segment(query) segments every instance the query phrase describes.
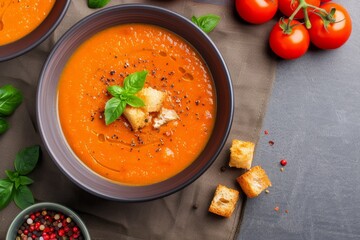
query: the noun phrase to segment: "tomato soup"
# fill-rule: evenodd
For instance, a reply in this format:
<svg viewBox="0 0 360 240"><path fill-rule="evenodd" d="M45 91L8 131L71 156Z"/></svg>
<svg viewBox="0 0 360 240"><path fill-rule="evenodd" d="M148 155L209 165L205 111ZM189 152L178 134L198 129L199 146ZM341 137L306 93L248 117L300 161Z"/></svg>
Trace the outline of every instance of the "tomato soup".
<svg viewBox="0 0 360 240"><path fill-rule="evenodd" d="M215 91L211 75L205 63L192 46L175 34L156 26L141 24L127 24L117 26L101 31L84 42L73 54L64 68L58 87L58 112L63 133L69 145L73 151L82 162L95 172L106 178L119 183L131 185L147 185L165 180L175 175L192 163L204 148L211 134L214 124L216 112ZM144 87L150 87L166 94L162 107L176 111L178 118L155 129L151 122L137 131L133 130L126 118L122 116L110 125L105 125L104 114L105 103L112 97L107 91L108 86L116 85L123 86L124 79L127 75L143 70L148 71ZM151 113L152 119L156 118L157 113Z"/></svg>
<svg viewBox="0 0 360 240"><path fill-rule="evenodd" d="M0 0L0 46L8 44L18 40L22 38L27 35L40 25L48 15L53 7L56 0Z"/></svg>

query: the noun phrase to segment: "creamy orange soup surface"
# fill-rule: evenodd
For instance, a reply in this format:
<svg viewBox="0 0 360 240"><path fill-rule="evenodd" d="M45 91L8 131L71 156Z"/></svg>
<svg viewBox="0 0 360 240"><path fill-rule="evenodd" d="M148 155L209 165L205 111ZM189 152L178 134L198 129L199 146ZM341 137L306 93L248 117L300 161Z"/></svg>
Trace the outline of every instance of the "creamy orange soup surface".
<svg viewBox="0 0 360 240"><path fill-rule="evenodd" d="M63 133L70 147L80 160L93 171L109 180L128 185L148 185L165 180L175 175L192 163L201 152L209 139L214 125L216 110L215 92L211 76L205 63L195 50L179 36L157 26L141 24L128 24L117 26L101 31L83 43L70 58L63 71L58 87L58 112ZM176 111L179 118L168 122L155 130L151 119L155 119L158 113L151 113L148 124L144 127L135 131L123 115L110 125L105 125L104 114L105 103L112 97L107 91L107 87L113 85L123 86L124 78L128 75L141 70L148 71L144 87L151 87L166 94L162 107Z"/></svg>
<svg viewBox="0 0 360 240"><path fill-rule="evenodd" d="M55 4L55 0L0 0L0 46L8 44L18 40L22 38L27 35L40 25L48 15Z"/></svg>

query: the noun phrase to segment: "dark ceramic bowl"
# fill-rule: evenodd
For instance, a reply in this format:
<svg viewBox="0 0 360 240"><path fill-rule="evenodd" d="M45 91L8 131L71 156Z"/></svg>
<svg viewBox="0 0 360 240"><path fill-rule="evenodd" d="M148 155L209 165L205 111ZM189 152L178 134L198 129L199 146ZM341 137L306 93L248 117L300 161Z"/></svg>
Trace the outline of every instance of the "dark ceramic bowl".
<svg viewBox="0 0 360 240"><path fill-rule="evenodd" d="M160 198L180 190L192 182L205 172L216 159L225 144L231 127L233 115L233 91L229 72L221 55L210 38L190 21L178 14L162 8L145 5L119 5L101 10L85 18L74 26L59 40L47 60L42 71L38 88L37 103L37 116L40 132L48 151L59 168L74 182L89 192L105 198L123 201L142 201ZM67 144L62 132L58 116L57 97L57 89L59 78L65 65L70 57L80 44L99 31L117 25L127 23L146 23L160 26L177 34L189 42L202 56L209 68L213 78L217 97L217 114L213 132L204 150L191 165L173 177L162 182L145 186L129 186L111 182L96 174L79 161Z"/></svg>
<svg viewBox="0 0 360 240"><path fill-rule="evenodd" d="M0 46L0 62L8 60L14 58L23 54L31 50L37 46L45 40L55 29L59 24L63 18L70 4L70 0L57 0L54 5L51 11L44 21L33 31L24 37L14 42L10 43L6 45Z"/></svg>
<svg viewBox="0 0 360 240"><path fill-rule="evenodd" d="M6 239L7 240L15 240L17 235L17 233L22 224L27 220L32 213L40 212L44 210L50 211L50 210L55 212L62 213L68 217L70 217L72 220L80 230L84 239L85 240L90 240L91 238L87 229L84 223L77 214L68 208L62 205L56 203L46 202L41 202L43 203L38 203L30 206L19 213L12 222L7 232Z"/></svg>

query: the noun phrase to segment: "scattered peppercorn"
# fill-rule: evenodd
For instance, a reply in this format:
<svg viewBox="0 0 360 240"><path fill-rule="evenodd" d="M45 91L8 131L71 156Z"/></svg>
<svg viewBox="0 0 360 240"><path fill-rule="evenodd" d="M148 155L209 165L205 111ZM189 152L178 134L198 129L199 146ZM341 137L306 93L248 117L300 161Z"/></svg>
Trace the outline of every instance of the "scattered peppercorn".
<svg viewBox="0 0 360 240"><path fill-rule="evenodd" d="M29 215L24 221L17 232L16 240L55 240L62 239L83 240L84 238L81 231L75 223L70 217L66 216L62 213L50 210L43 210Z"/></svg>
<svg viewBox="0 0 360 240"><path fill-rule="evenodd" d="M280 163L282 166L286 166L287 164L287 160L286 159L282 159L280 162Z"/></svg>
<svg viewBox="0 0 360 240"><path fill-rule="evenodd" d="M268 142L270 146L273 146L274 145L274 141L271 140Z"/></svg>
<svg viewBox="0 0 360 240"><path fill-rule="evenodd" d="M222 173L223 172L226 171L227 167L226 169L226 166L222 166L220 169Z"/></svg>
<svg viewBox="0 0 360 240"><path fill-rule="evenodd" d="M279 211L280 208L277 206L273 209L276 211Z"/></svg>
<svg viewBox="0 0 360 240"><path fill-rule="evenodd" d="M264 133L266 135L270 134L269 133L268 130L265 130Z"/></svg>

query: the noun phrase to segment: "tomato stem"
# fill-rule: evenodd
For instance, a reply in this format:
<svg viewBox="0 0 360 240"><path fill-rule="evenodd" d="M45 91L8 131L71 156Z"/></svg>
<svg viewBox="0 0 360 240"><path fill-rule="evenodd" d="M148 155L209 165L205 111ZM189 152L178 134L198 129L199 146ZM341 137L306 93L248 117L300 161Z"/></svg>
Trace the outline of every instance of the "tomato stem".
<svg viewBox="0 0 360 240"><path fill-rule="evenodd" d="M305 26L308 30L309 29L311 28L311 23L309 19L307 8L303 8L304 12L304 16Z"/></svg>
<svg viewBox="0 0 360 240"><path fill-rule="evenodd" d="M326 10L322 8L320 8L316 6L310 4L306 4L309 5L307 6L314 9L315 10L322 12L326 14L328 14Z"/></svg>
<svg viewBox="0 0 360 240"><path fill-rule="evenodd" d="M303 6L302 5L301 1L305 1L304 0L300 0L300 3L296 9L289 18L290 21L292 21L297 13L298 13Z"/></svg>
<svg viewBox="0 0 360 240"><path fill-rule="evenodd" d="M305 26L308 30L309 29L311 28L311 23L309 19L307 9L309 6L309 4L305 1L307 0L299 0L299 6L301 6L301 8L302 8L304 12L304 16Z"/></svg>
<svg viewBox="0 0 360 240"><path fill-rule="evenodd" d="M304 12L304 22L307 29L310 29L311 27L311 22L310 22L307 10L308 8L312 8L312 9L320 11L327 14L326 10L323 9L313 5L307 3L306 0L299 0L299 4L295 11L292 14L289 18L290 22L291 21L295 18L295 15L302 9Z"/></svg>

